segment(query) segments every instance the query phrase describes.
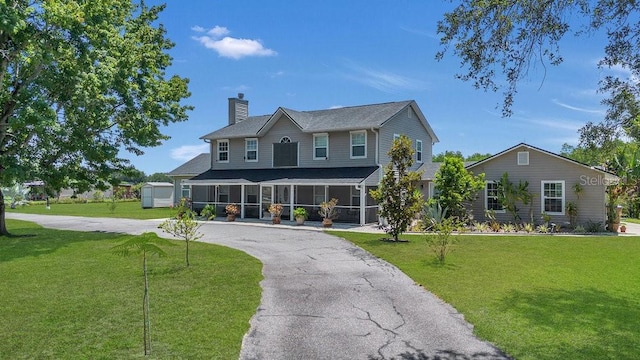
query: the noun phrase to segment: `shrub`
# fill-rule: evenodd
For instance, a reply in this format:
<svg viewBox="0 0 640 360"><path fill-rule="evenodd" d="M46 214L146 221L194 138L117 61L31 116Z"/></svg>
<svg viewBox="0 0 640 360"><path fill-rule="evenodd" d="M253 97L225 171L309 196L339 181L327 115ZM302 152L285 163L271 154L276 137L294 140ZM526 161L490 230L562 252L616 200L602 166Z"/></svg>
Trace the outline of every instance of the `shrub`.
<svg viewBox="0 0 640 360"><path fill-rule="evenodd" d="M578 225L574 228L573 232L576 233L586 233L587 231L584 226L580 225Z"/></svg>
<svg viewBox="0 0 640 360"><path fill-rule="evenodd" d="M478 222L474 222L473 227L475 231L482 232L487 232L489 231L489 227L486 223Z"/></svg>
<svg viewBox="0 0 640 360"><path fill-rule="evenodd" d="M208 204L204 206L204 208L200 211L200 215L208 220L211 220L215 218L216 216L216 211L214 206L210 204Z"/></svg>
<svg viewBox="0 0 640 360"><path fill-rule="evenodd" d="M337 210L336 208L338 201L336 198L332 198L331 200L324 202L323 201L320 205L319 215L324 219L333 219L338 216L337 215Z"/></svg>
<svg viewBox="0 0 640 360"><path fill-rule="evenodd" d="M588 220L584 227L585 227L587 233L598 233L605 232L606 230L603 223L590 220Z"/></svg>
<svg viewBox="0 0 640 360"><path fill-rule="evenodd" d="M516 232L517 230L516 226L510 223L506 224L503 224L502 226L502 230L506 233Z"/></svg>
<svg viewBox="0 0 640 360"><path fill-rule="evenodd" d="M446 218L432 227L432 228L435 233L426 234L426 240L427 244L434 253L437 259L440 263L444 263L448 253L452 251L454 246L457 242L456 237L452 237L451 235L453 231L457 226L457 222L455 218Z"/></svg>
<svg viewBox="0 0 640 360"><path fill-rule="evenodd" d="M544 224L542 224L536 227L536 231L540 233L547 233L549 232L549 228L548 225Z"/></svg>
<svg viewBox="0 0 640 360"><path fill-rule="evenodd" d="M525 223L524 225L523 223L522 229L527 233L531 233L535 231L535 226L531 223Z"/></svg>

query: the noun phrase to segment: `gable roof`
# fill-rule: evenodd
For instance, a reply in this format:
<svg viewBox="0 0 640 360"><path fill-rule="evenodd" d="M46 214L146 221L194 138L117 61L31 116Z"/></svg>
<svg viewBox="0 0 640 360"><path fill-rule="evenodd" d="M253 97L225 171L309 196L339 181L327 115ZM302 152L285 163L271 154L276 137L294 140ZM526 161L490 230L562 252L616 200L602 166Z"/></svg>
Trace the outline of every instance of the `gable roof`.
<svg viewBox="0 0 640 360"><path fill-rule="evenodd" d="M320 110L308 111L300 111L279 107L272 115L252 116L241 122L230 125L201 137L201 139L216 139L260 136L267 132L271 127L283 114L300 128L302 132L310 133L357 130L383 127L385 123L395 115L410 106L414 111L434 142L439 141L433 130L428 123L414 100L403 101Z"/></svg>
<svg viewBox="0 0 640 360"><path fill-rule="evenodd" d="M167 176L194 176L202 173L206 171L211 168L211 158L209 153L201 153L195 157L171 171L167 173Z"/></svg>
<svg viewBox="0 0 640 360"><path fill-rule="evenodd" d="M598 167L591 166L569 158L546 150L524 143L520 143L505 150L485 159L466 166L467 169L471 169L477 166L485 163L521 147L525 147L532 150L537 151L550 156L566 161L570 163L590 169L598 172L610 178L619 178L614 174L604 170Z"/></svg>

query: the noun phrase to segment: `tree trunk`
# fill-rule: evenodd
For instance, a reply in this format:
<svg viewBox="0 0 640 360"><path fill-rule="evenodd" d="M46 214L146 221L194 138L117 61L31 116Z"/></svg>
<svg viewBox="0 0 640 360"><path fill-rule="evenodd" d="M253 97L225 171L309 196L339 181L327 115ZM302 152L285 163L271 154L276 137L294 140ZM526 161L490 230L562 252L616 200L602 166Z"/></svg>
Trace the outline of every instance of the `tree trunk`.
<svg viewBox="0 0 640 360"><path fill-rule="evenodd" d="M143 252L143 263L144 285L143 306L144 328L143 332L144 340L144 355L151 355L150 327L149 303L148 284L147 273L147 269L146 252Z"/></svg>
<svg viewBox="0 0 640 360"><path fill-rule="evenodd" d="M2 191L0 188L0 236L7 235L9 235L9 232L7 231L5 219L6 209L4 201L4 196Z"/></svg>
<svg viewBox="0 0 640 360"><path fill-rule="evenodd" d="M190 241L188 240L186 240L186 266L188 267L190 266L189 259L189 245Z"/></svg>

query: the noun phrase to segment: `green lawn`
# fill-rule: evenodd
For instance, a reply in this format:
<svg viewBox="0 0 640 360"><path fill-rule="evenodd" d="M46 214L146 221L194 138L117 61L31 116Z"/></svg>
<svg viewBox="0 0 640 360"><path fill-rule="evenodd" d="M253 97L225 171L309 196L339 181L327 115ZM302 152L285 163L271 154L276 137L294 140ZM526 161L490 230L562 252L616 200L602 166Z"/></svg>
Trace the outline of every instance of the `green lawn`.
<svg viewBox="0 0 640 360"><path fill-rule="evenodd" d="M116 207L112 212L109 206L109 202L95 202L72 204L51 204L49 210L43 203L38 203L26 206L21 206L11 210L7 205L7 212L14 212L34 214L59 215L97 217L108 217L138 219L158 219L167 218L174 215L175 211L169 208L156 208L142 209L140 201L128 201L124 202L116 202Z"/></svg>
<svg viewBox="0 0 640 360"><path fill-rule="evenodd" d="M637 359L640 352L640 237L495 236L460 236L458 246L447 258L445 265L439 265L421 237L404 236L411 239L409 243L392 243L379 241L380 235L345 232L330 232L348 240L398 267L414 280L459 310L474 327L477 335L490 341L517 359Z"/></svg>
<svg viewBox="0 0 640 360"><path fill-rule="evenodd" d="M143 281L140 256L124 258L112 254L110 249L129 236L108 233L60 231L41 228L31 223L8 219L12 237L0 237L0 292L2 299L0 310L0 359L118 359L143 358L142 299ZM184 262L184 242L175 241L176 246L165 248L169 255L163 258L153 257L148 260L151 309L152 356L146 358L159 359L238 359L242 337L249 328L249 320L259 305L260 297L261 263L243 252L220 246L196 242L191 245L190 267L186 268Z"/></svg>

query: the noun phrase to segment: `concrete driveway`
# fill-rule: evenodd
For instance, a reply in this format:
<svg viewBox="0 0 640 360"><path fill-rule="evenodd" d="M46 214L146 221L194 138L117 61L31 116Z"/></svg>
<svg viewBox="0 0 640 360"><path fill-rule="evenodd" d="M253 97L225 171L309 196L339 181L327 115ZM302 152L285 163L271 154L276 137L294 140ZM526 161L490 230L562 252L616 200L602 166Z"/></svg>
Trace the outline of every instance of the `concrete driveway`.
<svg viewBox="0 0 640 360"><path fill-rule="evenodd" d="M348 242L316 230L301 230L267 224L243 223L207 222L200 229L205 235L200 241L224 245L244 251L260 260L264 264L262 285L263 291L261 303L251 321L250 331L244 336L240 359L504 359L509 358L498 349L474 336L471 327L456 310L420 287L395 267L374 257ZM33 215L8 213L7 218L29 220L50 228L87 231L105 231L135 234L150 231L162 234L157 228L160 220L136 220Z"/></svg>

